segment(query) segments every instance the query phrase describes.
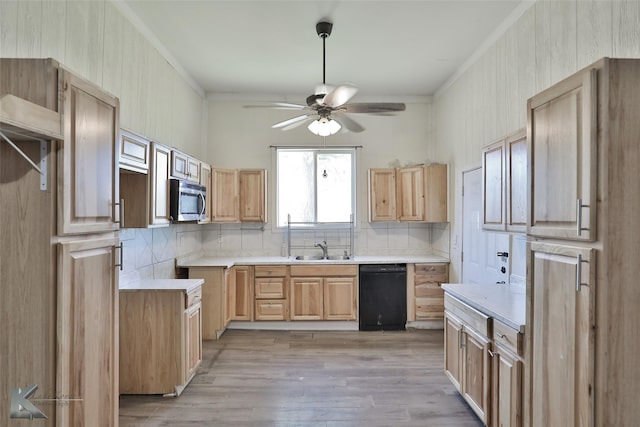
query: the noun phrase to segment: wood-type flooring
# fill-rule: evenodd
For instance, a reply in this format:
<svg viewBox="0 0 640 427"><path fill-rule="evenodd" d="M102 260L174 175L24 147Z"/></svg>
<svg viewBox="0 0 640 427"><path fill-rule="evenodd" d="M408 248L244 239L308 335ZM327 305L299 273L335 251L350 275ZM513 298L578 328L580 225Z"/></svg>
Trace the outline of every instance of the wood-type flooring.
<svg viewBox="0 0 640 427"><path fill-rule="evenodd" d="M229 330L217 341L203 341L203 362L192 381L179 397L145 396L120 396L120 426L276 426L327 427L356 426L378 427L389 426L478 427L482 424L454 388L443 372L443 332L439 330L417 330L390 332L363 332L251 331Z"/></svg>

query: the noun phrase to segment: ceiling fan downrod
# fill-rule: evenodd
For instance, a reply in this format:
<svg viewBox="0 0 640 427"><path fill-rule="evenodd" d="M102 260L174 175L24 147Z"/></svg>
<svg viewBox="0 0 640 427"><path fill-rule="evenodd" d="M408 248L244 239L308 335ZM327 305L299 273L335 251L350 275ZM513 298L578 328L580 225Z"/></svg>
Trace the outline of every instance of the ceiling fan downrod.
<svg viewBox="0 0 640 427"><path fill-rule="evenodd" d="M325 45L326 39L331 33L333 24L328 22L318 22L316 25L316 31L319 37L321 37L323 41L323 85L326 85L326 52Z"/></svg>

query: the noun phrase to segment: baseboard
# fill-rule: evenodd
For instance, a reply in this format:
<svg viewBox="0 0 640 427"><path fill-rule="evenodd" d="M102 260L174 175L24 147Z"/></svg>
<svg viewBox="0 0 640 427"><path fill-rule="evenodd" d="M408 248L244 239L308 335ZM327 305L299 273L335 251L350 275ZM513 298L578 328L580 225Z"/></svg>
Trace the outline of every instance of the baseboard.
<svg viewBox="0 0 640 427"><path fill-rule="evenodd" d="M359 328L359 323L356 321L257 321L253 322L245 321L231 321L226 329L253 330L292 330L315 331L357 331Z"/></svg>
<svg viewBox="0 0 640 427"><path fill-rule="evenodd" d="M422 329L444 329L444 320L421 320L419 321L413 321L407 322L407 328Z"/></svg>

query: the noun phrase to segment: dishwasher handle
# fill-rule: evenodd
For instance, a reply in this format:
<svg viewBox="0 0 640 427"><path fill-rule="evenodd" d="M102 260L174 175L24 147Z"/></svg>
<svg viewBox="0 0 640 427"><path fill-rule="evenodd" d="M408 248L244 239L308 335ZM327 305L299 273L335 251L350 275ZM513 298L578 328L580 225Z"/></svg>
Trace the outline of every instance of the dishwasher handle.
<svg viewBox="0 0 640 427"><path fill-rule="evenodd" d="M406 264L365 264L360 266L360 273L406 273L407 269Z"/></svg>

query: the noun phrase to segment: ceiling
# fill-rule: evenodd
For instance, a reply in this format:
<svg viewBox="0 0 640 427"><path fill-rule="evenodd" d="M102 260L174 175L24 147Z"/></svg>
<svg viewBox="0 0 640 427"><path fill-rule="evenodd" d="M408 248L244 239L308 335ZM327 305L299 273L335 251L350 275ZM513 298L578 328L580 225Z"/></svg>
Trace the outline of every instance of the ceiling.
<svg viewBox="0 0 640 427"><path fill-rule="evenodd" d="M361 95L410 96L431 95L446 82L480 45L520 4L520 0L450 0L446 1L424 0L335 0L243 1L197 0L123 0L202 89L209 93L256 94L310 94L322 79L322 41L316 33L315 24L322 20L334 22L333 32L326 42L326 78L328 84L352 83L358 87Z"/></svg>

